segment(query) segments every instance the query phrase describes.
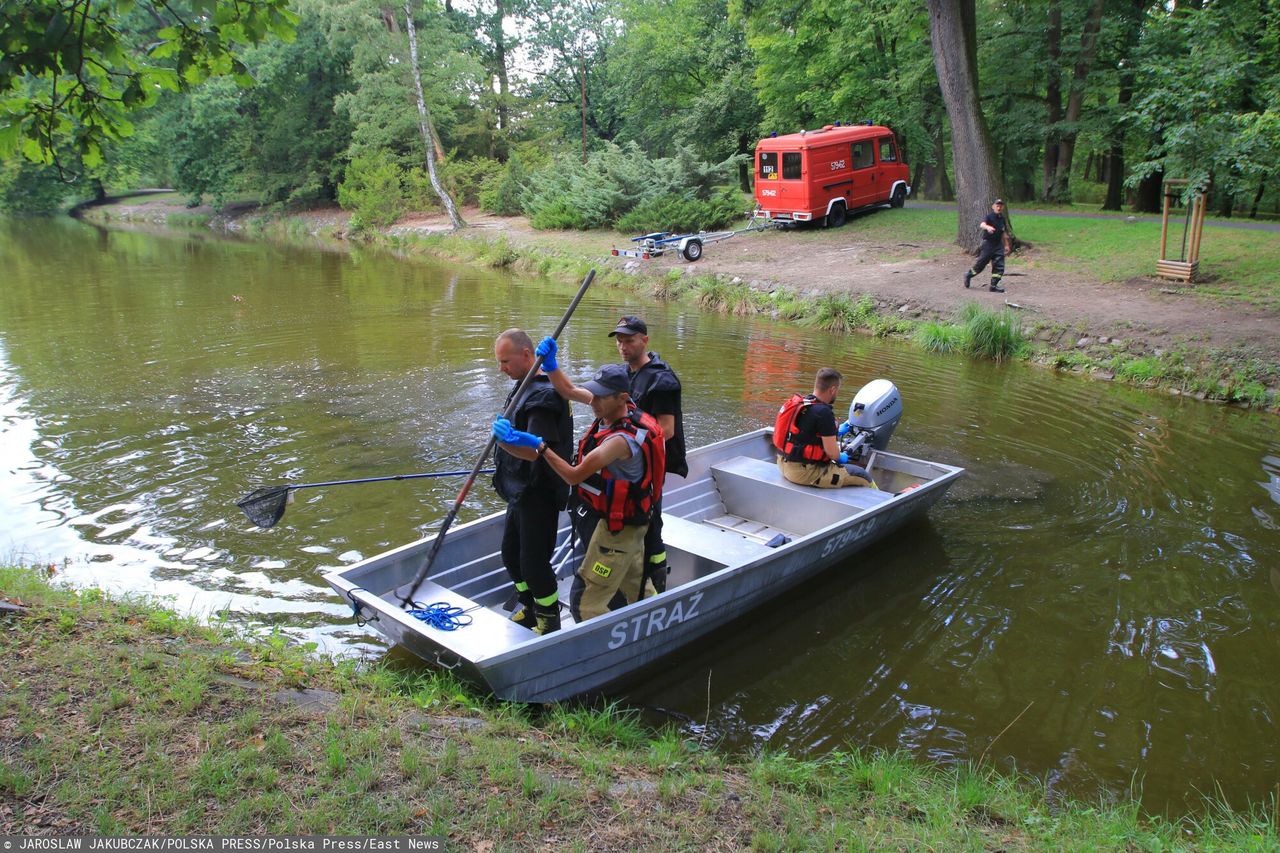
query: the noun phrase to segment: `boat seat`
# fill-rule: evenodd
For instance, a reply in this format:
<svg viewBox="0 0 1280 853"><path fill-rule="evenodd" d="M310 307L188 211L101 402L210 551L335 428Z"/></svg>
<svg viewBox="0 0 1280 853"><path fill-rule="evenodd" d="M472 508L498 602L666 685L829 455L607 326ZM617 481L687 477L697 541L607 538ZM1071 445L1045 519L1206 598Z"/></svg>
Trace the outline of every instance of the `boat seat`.
<svg viewBox="0 0 1280 853"><path fill-rule="evenodd" d="M893 494L866 487L847 487L839 489L822 489L794 484L784 478L775 463L751 457L737 456L712 465L710 469L727 512L774 527L803 535L876 507L893 498Z"/></svg>
<svg viewBox="0 0 1280 853"><path fill-rule="evenodd" d="M662 537L664 546L703 558L721 566L736 564L748 561L771 551L766 545L743 535L718 527L664 514Z"/></svg>

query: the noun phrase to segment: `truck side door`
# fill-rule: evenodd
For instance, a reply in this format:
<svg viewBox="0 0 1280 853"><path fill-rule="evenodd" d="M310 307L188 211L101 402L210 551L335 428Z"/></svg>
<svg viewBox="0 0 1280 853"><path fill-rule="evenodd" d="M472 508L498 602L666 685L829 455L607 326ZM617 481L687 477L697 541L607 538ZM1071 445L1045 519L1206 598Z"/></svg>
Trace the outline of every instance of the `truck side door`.
<svg viewBox="0 0 1280 853"><path fill-rule="evenodd" d="M853 206L859 207L874 204L881 193L878 183L878 178L872 139L864 139L850 143L850 160L853 171ZM887 195L887 189L883 194Z"/></svg>

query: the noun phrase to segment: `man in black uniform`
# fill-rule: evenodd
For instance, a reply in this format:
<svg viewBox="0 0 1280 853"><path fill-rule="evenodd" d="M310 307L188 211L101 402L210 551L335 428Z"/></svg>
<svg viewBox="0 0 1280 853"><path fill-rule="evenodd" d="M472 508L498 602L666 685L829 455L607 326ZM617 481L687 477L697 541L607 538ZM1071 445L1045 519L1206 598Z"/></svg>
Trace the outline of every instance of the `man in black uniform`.
<svg viewBox="0 0 1280 853"><path fill-rule="evenodd" d="M848 455L839 449L838 437L849 430L848 422L837 427L833 407L843 376L833 368L822 368L816 374L813 392L807 395L794 394L780 409L774 432L774 443L779 452L777 463L784 478L795 484L824 488L838 488L852 486L876 486L867 470L848 463Z"/></svg>
<svg viewBox="0 0 1280 853"><path fill-rule="evenodd" d="M555 575L551 564L560 510L565 506L569 488L532 449L501 443L495 457L494 489L508 503L501 549L503 562L517 590L521 606L511 620L542 635L560 629L559 602ZM540 374L532 380L510 420L516 429L544 436L548 445L565 459L573 453L573 424L567 401L555 392L547 375ZM507 397L507 404L536 361L532 339L521 329L510 329L500 334L495 343L495 354L500 370L517 383Z"/></svg>
<svg viewBox="0 0 1280 853"><path fill-rule="evenodd" d="M654 417L662 428L666 441L666 474L686 475L688 471L681 402L681 385L677 375L656 353L648 350L647 323L637 316L627 315L621 318L608 336L616 338L618 351L626 365L631 382L630 398L638 408ZM645 562L646 594L665 591L668 571L665 547L662 541L661 503L655 509L645 541ZM556 341L548 336L540 342L535 352L544 357L543 365L558 393L571 400L589 404L593 396L588 389L574 385L555 363Z"/></svg>
<svg viewBox="0 0 1280 853"><path fill-rule="evenodd" d="M987 214L979 226L982 233L982 243L979 257L973 267L964 274L964 287L969 289L971 279L982 271L990 261L992 266L992 275L989 289L993 292L1003 293L1004 289L1000 284L1005 268L1005 249L1004 238L1006 223L1004 214L1005 206L1002 199L996 199L992 205L992 212Z"/></svg>

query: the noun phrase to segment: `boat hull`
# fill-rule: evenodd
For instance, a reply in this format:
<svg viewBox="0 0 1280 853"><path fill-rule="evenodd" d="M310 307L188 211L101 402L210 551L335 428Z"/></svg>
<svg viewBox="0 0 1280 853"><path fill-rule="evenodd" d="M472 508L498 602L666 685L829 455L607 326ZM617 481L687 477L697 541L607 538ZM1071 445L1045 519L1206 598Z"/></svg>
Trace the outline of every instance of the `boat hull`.
<svg viewBox="0 0 1280 853"><path fill-rule="evenodd" d="M507 620L499 603L510 586L500 565L483 552L501 540L501 512L455 529L442 547L441 558L455 536L455 562L466 569L446 570L424 586L417 600L443 600L467 609L476 621L454 632L426 626L400 608L398 598L429 552L432 537L325 576L381 634L415 654L485 684L497 697L522 702L549 702L608 688L833 566L889 534L939 500L963 470L881 452L872 470L884 479L906 475L919 481L897 495L860 489L823 490L800 487L782 481L770 459L767 429L690 453L690 474L664 495L664 538L674 570L667 592L541 638ZM769 548L766 539L788 538L786 543ZM567 520L561 532L562 545L568 534Z"/></svg>

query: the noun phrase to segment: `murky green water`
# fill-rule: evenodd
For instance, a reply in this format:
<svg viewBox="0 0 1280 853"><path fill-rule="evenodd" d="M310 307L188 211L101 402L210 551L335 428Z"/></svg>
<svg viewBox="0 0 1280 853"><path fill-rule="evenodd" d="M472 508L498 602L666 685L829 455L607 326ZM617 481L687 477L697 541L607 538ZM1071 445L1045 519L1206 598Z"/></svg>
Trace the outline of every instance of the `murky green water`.
<svg viewBox="0 0 1280 853"><path fill-rule="evenodd" d="M1148 808L1180 810L1217 785L1238 805L1272 795L1280 751L1280 420L1040 371L933 357L895 343L806 332L756 319L710 316L683 307L639 305L616 293L590 292L566 333L567 365L579 376L616 355L605 333L625 309L648 317L655 346L683 375L692 445L767 423L786 392L807 386L816 367L834 363L848 376L846 399L861 381L886 375L902 389L907 409L894 449L968 467L970 473L945 502L900 534L709 640L627 693L635 705L664 709L730 747L771 746L809 755L849 746L902 748L935 763L986 759L1048 778L1054 790L1086 797L1140 787ZM319 571L417 538L446 512L461 482L445 479L299 491L278 528L259 531L241 517L233 501L256 485L470 468L509 385L491 361L494 334L516 324L540 334L554 326L575 288L470 269L189 236L99 231L73 222L6 222L0 233L0 556L67 563L59 571L74 582L174 596L179 605L282 628L335 650L377 647L318 578ZM463 519L500 508L490 488L471 495Z"/></svg>

